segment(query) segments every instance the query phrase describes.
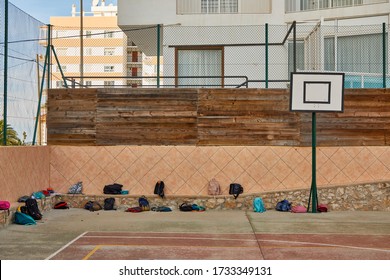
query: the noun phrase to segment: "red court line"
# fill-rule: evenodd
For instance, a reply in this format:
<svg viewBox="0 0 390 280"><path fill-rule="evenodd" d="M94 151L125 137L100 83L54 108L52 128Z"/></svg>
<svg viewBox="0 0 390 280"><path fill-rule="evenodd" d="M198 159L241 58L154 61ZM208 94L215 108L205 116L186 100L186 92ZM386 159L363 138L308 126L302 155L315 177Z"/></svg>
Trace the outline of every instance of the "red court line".
<svg viewBox="0 0 390 280"><path fill-rule="evenodd" d="M87 232L51 258L52 259L249 259L263 259L256 240L253 234L218 234L156 233L138 233L116 232Z"/></svg>
<svg viewBox="0 0 390 280"><path fill-rule="evenodd" d="M217 234L195 233L145 233L123 232L87 232L77 238L53 255L50 259L77 259L112 260L173 259L200 259L204 260L225 259L236 259L240 260L259 259L279 260L298 259L318 260L327 259L343 259L347 260L362 259L390 259L390 235L361 235L339 234Z"/></svg>

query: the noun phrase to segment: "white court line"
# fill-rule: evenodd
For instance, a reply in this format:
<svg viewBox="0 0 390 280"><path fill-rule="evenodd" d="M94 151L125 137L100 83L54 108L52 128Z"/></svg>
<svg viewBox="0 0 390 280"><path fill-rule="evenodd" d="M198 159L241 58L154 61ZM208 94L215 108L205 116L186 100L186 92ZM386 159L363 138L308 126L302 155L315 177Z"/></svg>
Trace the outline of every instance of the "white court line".
<svg viewBox="0 0 390 280"><path fill-rule="evenodd" d="M118 236L114 235L108 236L110 235L101 236L87 235L89 236L85 236L85 238L90 238L88 237L97 238L108 238L129 239L163 239L172 238L169 236L160 236L162 237L156 236L151 236L147 237L143 236ZM203 237L189 237L183 236L181 237L174 237L175 239L188 240L188 239L195 240L207 240L236 241L246 241L257 242L256 238L250 239L243 239L235 238L237 239L227 238L219 238L215 237L211 238Z"/></svg>
<svg viewBox="0 0 390 280"><path fill-rule="evenodd" d="M265 240L259 239L260 242L270 242L283 243L302 244L309 245L333 247L346 248L353 249L378 251L383 252L390 253L390 250L373 248L361 247L351 246L341 245L322 243L302 242L298 241L294 241L274 240Z"/></svg>
<svg viewBox="0 0 390 280"><path fill-rule="evenodd" d="M72 240L65 245L61 248L55 252L45 259L45 260L49 260L56 255L65 249L77 240L84 236L84 235L88 233L89 232L85 232L83 233Z"/></svg>

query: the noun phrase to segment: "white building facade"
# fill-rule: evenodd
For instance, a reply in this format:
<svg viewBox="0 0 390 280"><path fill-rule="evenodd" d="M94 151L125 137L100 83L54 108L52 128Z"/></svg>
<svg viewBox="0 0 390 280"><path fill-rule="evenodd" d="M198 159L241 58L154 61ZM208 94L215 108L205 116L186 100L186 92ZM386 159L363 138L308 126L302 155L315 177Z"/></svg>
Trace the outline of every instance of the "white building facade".
<svg viewBox="0 0 390 280"><path fill-rule="evenodd" d="M389 36L387 36L390 13L390 0L384 0L238 0L142 0L118 0L118 26L124 30L147 55L155 55L159 54L164 56L164 77L176 77L170 80L165 78L164 83L176 86L236 86L247 79L251 80L250 87L269 87L264 81L273 80L272 87L286 87L290 71L341 71L350 73L350 87L382 87L381 77L388 72L389 48ZM294 21L298 24L295 32L296 44L293 44L294 31L288 29ZM147 28L145 32L139 31L142 27ZM160 36L160 45L155 39Z"/></svg>

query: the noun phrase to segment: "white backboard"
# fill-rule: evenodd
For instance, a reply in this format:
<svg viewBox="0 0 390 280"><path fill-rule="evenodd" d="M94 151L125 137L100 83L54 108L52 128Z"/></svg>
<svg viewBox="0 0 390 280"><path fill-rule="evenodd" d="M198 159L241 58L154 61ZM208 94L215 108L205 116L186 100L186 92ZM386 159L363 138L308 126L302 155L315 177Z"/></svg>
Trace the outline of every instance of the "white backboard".
<svg viewBox="0 0 390 280"><path fill-rule="evenodd" d="M331 73L309 72L291 72L290 89L290 111L321 112L343 112L344 87L344 73Z"/></svg>

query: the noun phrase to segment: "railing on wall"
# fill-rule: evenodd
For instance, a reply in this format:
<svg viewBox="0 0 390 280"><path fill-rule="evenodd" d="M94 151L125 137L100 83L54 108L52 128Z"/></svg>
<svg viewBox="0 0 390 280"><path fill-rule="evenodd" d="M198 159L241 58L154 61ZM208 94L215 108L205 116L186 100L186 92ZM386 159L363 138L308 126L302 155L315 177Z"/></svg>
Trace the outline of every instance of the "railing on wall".
<svg viewBox="0 0 390 280"><path fill-rule="evenodd" d="M302 0L285 0L285 13L291 13L305 11L309 11L327 9L356 6L369 5L390 2L387 0Z"/></svg>

